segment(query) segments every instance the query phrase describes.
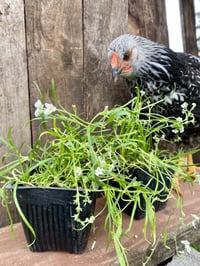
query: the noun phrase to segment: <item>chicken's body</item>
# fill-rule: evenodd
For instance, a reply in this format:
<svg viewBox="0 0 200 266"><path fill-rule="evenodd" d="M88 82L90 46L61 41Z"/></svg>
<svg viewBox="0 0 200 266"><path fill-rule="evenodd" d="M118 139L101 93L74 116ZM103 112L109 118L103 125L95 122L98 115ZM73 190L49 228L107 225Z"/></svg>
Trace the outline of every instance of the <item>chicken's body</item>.
<svg viewBox="0 0 200 266"><path fill-rule="evenodd" d="M186 53L177 53L168 48L163 45L150 41L142 37L126 34L120 36L112 41L108 49L108 53L113 71L113 76L121 75L127 80L131 88L133 96L137 94L135 88L138 87L144 92L144 97L150 98L152 102L163 100L156 108L156 112L165 116L184 117L184 109L186 105L188 109L193 108L193 113L195 117L195 124L191 125L184 129L181 137L183 142L189 143L192 138L200 133L200 58Z"/></svg>
<svg viewBox="0 0 200 266"><path fill-rule="evenodd" d="M133 97L136 96L136 87L143 91L143 97L149 98L152 103L160 101L158 103L153 111L164 116L170 117L172 116L183 120L185 116L185 108L192 111L195 119L195 123L191 123L181 131L181 140L180 144L186 149L196 148L199 146L200 134L200 58L186 53L177 53L168 48L163 45L156 43L139 36L124 34L112 41L108 49L108 55L112 68L112 74L114 78L119 75L120 75L126 79L131 89ZM174 133L167 129L167 138L173 138ZM177 181L177 190L179 195L182 195L182 192ZM189 169L189 173L194 177L194 167ZM187 162L192 163L191 157L190 155Z"/></svg>

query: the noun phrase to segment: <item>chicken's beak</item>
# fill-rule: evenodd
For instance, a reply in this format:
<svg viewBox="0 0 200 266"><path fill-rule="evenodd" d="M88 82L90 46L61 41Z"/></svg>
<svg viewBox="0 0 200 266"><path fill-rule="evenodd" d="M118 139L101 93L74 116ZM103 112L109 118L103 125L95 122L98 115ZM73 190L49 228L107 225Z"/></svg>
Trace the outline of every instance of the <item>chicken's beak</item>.
<svg viewBox="0 0 200 266"><path fill-rule="evenodd" d="M115 83L117 81L118 77L121 73L122 72L122 68L113 68L112 71L112 77Z"/></svg>

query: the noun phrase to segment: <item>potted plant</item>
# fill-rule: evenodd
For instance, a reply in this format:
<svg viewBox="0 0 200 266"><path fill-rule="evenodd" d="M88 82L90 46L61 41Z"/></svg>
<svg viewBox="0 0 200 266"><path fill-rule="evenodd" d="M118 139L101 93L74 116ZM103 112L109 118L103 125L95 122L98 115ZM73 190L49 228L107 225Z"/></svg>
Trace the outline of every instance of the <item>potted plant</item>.
<svg viewBox="0 0 200 266"><path fill-rule="evenodd" d="M116 107L109 110L106 107L104 111L101 115L104 122L106 121L105 125L108 129L106 137L106 142L102 150L102 154L103 162L113 166L112 176L106 180L109 187L104 186L104 193L106 200L108 210L108 214L106 220L110 226L108 230L111 238L113 238L119 260L122 265L128 265L125 249L119 241L124 232L127 234L134 223L133 218L140 219L145 217L143 230L145 239L147 239L147 228L150 223L151 233L153 237L153 244L156 239L156 211L165 207L167 200L173 196L171 192L173 187L177 191L177 184L173 177L173 173L179 173L186 181L191 181L191 179L180 165L179 163L186 154L181 151L174 153L168 150L161 149L160 145L162 141L176 143L179 139L184 127L194 122L194 117L191 111L184 108L185 118L181 119L172 117L164 117L152 112L158 103L153 104L143 98L138 89L138 96L123 106ZM122 212L125 211L130 215L130 222L127 228L123 229ZM168 137L169 127L174 134L173 140L169 141Z"/></svg>
<svg viewBox="0 0 200 266"><path fill-rule="evenodd" d="M105 226L108 232L108 242L113 239L120 265L128 265L126 251L120 241L123 231L122 211L130 207L130 223L124 231L128 232L133 225L133 219L138 209L145 215L143 232L145 238L147 226L150 222L152 233L155 239L156 225L155 212L157 208L156 204L164 202L171 196L171 188L176 185L172 178L172 172L178 171L184 174L178 163L182 154L174 154L159 148L160 141L166 138L165 128L170 126L176 131L177 137L183 126L193 121L193 117L189 109L185 121L180 121L174 118L166 118L152 113L154 105L143 99L138 91L138 96L125 105L112 108L105 107L103 111L98 113L89 121L84 120L78 113L74 105L73 112L69 112L59 104L56 96L54 82L52 82L52 93L53 103L46 104L42 95L35 105L36 109L34 118L31 123L39 122L39 136L32 147L22 146L17 148L14 143L10 129L8 133L8 140L0 138L10 151L2 158L3 164L0 169L0 177L3 181L3 185L0 189L0 195L3 200L10 218L7 190L11 186L14 201L22 220L26 236L31 250L35 251L50 250L64 250L76 253L82 253L85 249L91 225L95 220L94 209L96 194L101 192L105 198L105 205L103 209L107 208L107 214L105 220ZM138 179L137 170L147 175L147 182L144 182L144 178ZM66 227L71 230L67 233L63 233ZM54 232L52 236L49 232L52 228ZM80 233L78 239L75 243L75 237ZM151 187L152 180L155 181L153 187ZM49 203L51 198L54 203ZM65 191L69 189L69 194ZM72 235L73 240L69 240ZM54 218L50 218L52 214Z"/></svg>
<svg viewBox="0 0 200 266"><path fill-rule="evenodd" d="M63 250L73 253L82 253L86 247L89 235L91 224L94 218L94 210L96 198L97 186L95 171L98 166L98 161L91 136L92 132L95 131L95 123L91 126L75 114L75 106L74 113L67 112L63 107L57 108L52 104L44 103L42 99L35 103L36 110L35 113L36 118L31 122L40 121L39 137L31 148L24 144L19 148L16 147L12 138L11 131L8 132L8 140L0 139L8 147L9 151L3 158L3 161L10 159L7 164L4 163L0 170L0 175L4 182L1 189L1 193L10 218L9 207L7 203L7 195L4 190L11 188L15 204L20 215L29 247L32 251ZM28 153L21 151L25 148Z"/></svg>
<svg viewBox="0 0 200 266"><path fill-rule="evenodd" d="M192 122L193 117L188 118L182 123L171 118L164 118L153 113L152 111L155 105L146 100L142 100L139 92L131 108L127 106L112 109L108 115L108 119L109 123L112 123L112 131L111 136L113 144L112 143L112 148L125 164L122 167L121 172L126 176L125 180L130 184L131 180L138 181L138 186L137 184L127 187L126 183L124 188L121 180L112 180L111 185L121 188L124 193L121 197L119 203L123 210L130 215L133 215L135 219L140 219L144 217L146 212L146 205L153 207L155 212L165 207L173 182L173 174L177 165L178 160L180 160L180 153L175 155L166 150L160 149L159 145L161 141L167 141L168 143L166 128L176 128L178 134L179 133L184 124ZM178 135L172 141L174 142L178 141Z"/></svg>

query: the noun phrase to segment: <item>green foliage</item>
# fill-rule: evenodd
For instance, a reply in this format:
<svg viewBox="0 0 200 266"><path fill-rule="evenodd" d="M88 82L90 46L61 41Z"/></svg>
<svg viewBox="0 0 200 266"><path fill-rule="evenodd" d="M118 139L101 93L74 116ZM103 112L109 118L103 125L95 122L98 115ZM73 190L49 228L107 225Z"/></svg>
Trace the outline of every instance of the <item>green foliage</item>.
<svg viewBox="0 0 200 266"><path fill-rule="evenodd" d="M138 91L138 96L125 105L115 107L110 110L106 107L89 121L84 120L78 113L74 105L73 112L69 112L59 104L56 94L54 81L52 84L52 90L53 100L57 107L53 105L44 105L44 98L36 84L41 99L36 105L36 117L31 122L40 121L40 134L33 147L23 144L19 149L15 146L10 129L7 140L0 138L0 140L10 151L1 158L3 163L0 169L0 177L3 181L3 185L0 191L0 196L3 200L11 220L8 204L8 200L5 192L9 184L13 186L14 201L23 220L35 237L35 232L23 214L17 200L16 191L18 185L45 187L52 187L75 188L77 192L74 202L77 206L76 220L82 222L83 228L87 223L79 220L80 206L80 197L84 197L79 192L80 188L85 189L85 203L89 200L88 194L91 190L104 193L107 214L105 220L105 228L108 232L108 245L113 239L120 265L128 265L126 251L121 242L122 235L128 234L134 223L134 216L137 204L141 209L141 194L146 202L146 214L143 228L144 236L147 241L147 230L150 224L151 235L154 243L156 239L156 217L153 202L159 200L158 195L164 191L171 198L171 188L165 187L165 178L169 179L172 187L176 187L172 177L172 172L178 172L188 178L178 164L183 153L173 154L168 151L159 149L159 143L165 139L165 129L170 128L175 130L178 137L184 126L193 123L193 117L189 109L185 111L185 120L180 121L172 117L168 118L158 115L153 112L155 105L143 99ZM130 174L129 170L134 168L140 169L145 173L149 173L149 184L153 178L157 183L156 189L151 189L143 184ZM122 210L119 206L120 199L124 199L125 207L134 202L134 205L128 226L123 229ZM22 151L25 145L28 152L24 155ZM112 181L117 182L118 186L113 186ZM160 189L159 182L163 184ZM91 222L92 218L86 222Z"/></svg>
<svg viewBox="0 0 200 266"><path fill-rule="evenodd" d="M199 246L195 244L191 244L191 247L195 249L196 251L200 252L200 246Z"/></svg>

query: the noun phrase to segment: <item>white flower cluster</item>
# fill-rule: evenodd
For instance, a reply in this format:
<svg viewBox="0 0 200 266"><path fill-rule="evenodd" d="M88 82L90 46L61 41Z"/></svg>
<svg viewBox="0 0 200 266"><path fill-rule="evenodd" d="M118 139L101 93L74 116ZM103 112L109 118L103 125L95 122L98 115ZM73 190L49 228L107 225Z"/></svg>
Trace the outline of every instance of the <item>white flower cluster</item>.
<svg viewBox="0 0 200 266"><path fill-rule="evenodd" d="M94 223L95 219L95 217L94 216L90 216L88 219L88 217L84 220L86 221L82 221L86 224L91 223Z"/></svg>
<svg viewBox="0 0 200 266"><path fill-rule="evenodd" d="M191 249L190 242L187 240L182 240L181 242L184 246L184 250L180 251L179 252L180 255L184 255L186 251L189 255L191 253Z"/></svg>
<svg viewBox="0 0 200 266"><path fill-rule="evenodd" d="M55 106L52 104L47 103L43 104L40 100L38 100L36 101L34 106L36 107L35 114L34 112L35 117L39 117L43 115L47 116L56 111L57 110Z"/></svg>
<svg viewBox="0 0 200 266"><path fill-rule="evenodd" d="M197 223L198 225L200 221L200 217L195 214L191 214L192 218L193 218L192 223L192 227L193 225L194 229L197 229Z"/></svg>
<svg viewBox="0 0 200 266"><path fill-rule="evenodd" d="M104 172L104 169L101 167L97 167L97 169L95 171L95 175L98 176L102 176Z"/></svg>
<svg viewBox="0 0 200 266"><path fill-rule="evenodd" d="M93 215L88 218L88 217L84 220L82 220L80 219L78 214L77 214L73 216L76 221L80 223L81 223L82 226L86 226L86 225L94 223L95 219L95 215L94 217Z"/></svg>
<svg viewBox="0 0 200 266"><path fill-rule="evenodd" d="M189 103L185 102L181 105L182 111L182 113L185 114L188 112L188 104ZM194 111L195 106L196 108L196 103L192 103L192 108L191 106L190 113L193 109Z"/></svg>
<svg viewBox="0 0 200 266"><path fill-rule="evenodd" d="M73 216L75 220L76 221L80 223L81 223L82 226L84 226L90 223L93 223L95 220L95 216L93 216L93 215L88 218L88 216L85 220L81 220L80 217L80 213L83 211L80 205L80 196L76 196L73 203L76 205L77 205L75 209L76 210L76 214L74 215ZM89 196L88 197L84 199L84 204L92 204L92 201Z"/></svg>
<svg viewBox="0 0 200 266"><path fill-rule="evenodd" d="M162 140L165 140L166 139L166 135L164 133L160 136L159 137L156 133L153 137L154 141L157 143L158 143Z"/></svg>
<svg viewBox="0 0 200 266"><path fill-rule="evenodd" d="M75 175L79 177L82 175L82 171L81 167L75 167Z"/></svg>
<svg viewBox="0 0 200 266"><path fill-rule="evenodd" d="M179 133L183 133L184 132L183 119L181 117L177 117L176 120L177 121L176 128L171 131L176 134Z"/></svg>
<svg viewBox="0 0 200 266"><path fill-rule="evenodd" d="M109 173L113 171L114 167L114 165L112 164L107 163L104 158L100 157L99 158L98 157L100 166L96 168L98 169L95 170L95 175L97 176L101 176L109 172Z"/></svg>
<svg viewBox="0 0 200 266"><path fill-rule="evenodd" d="M188 104L189 103L185 102L181 105L182 110L182 114L185 116L184 119L181 117L177 117L176 120L177 122L174 129L171 131L176 134L178 133L182 133L184 132L184 128L183 123L185 126L188 125L190 123L194 123L195 121L194 116L192 112L196 106L196 103L192 103L192 106L189 110L188 108Z"/></svg>
<svg viewBox="0 0 200 266"><path fill-rule="evenodd" d="M188 104L189 103L185 102L181 105L183 115L187 110L188 106Z"/></svg>

